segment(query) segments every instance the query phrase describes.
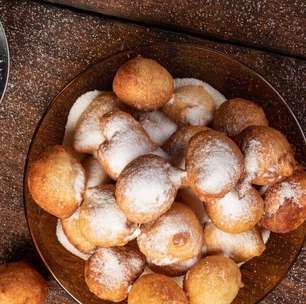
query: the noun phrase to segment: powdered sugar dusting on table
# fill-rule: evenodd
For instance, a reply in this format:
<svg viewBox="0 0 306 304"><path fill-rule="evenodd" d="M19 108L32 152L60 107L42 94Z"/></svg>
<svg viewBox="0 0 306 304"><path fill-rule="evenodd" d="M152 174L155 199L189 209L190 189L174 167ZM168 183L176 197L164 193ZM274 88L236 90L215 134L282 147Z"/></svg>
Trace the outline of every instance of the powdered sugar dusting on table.
<svg viewBox="0 0 306 304"><path fill-rule="evenodd" d="M239 162L236 156L230 147L225 143L220 140L213 139L211 142L209 142L199 149L195 158L199 160L198 167L199 165L199 170L198 183L203 190L208 193L217 193L222 191L222 189L232 182L233 179L238 173L240 166Z"/></svg>
<svg viewBox="0 0 306 304"><path fill-rule="evenodd" d="M215 108L219 108L221 104L227 100L224 95L223 95L217 90L209 84L206 82L193 78L176 78L174 82L174 89L176 89L181 87L190 85L201 86L206 90L213 99L215 104Z"/></svg>
<svg viewBox="0 0 306 304"><path fill-rule="evenodd" d="M91 256L89 255L81 252L73 245L72 245L66 236L63 230L60 220L58 220L56 228L56 235L59 242L65 249L74 255L84 260L86 260Z"/></svg>

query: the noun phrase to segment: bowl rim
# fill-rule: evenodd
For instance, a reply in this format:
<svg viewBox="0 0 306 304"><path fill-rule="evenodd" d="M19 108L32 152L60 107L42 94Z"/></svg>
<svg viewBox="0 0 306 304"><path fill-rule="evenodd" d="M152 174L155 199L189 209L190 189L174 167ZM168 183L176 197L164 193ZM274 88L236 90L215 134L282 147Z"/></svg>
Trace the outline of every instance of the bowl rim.
<svg viewBox="0 0 306 304"><path fill-rule="evenodd" d="M188 48L192 48L207 52L229 60L245 69L257 77L266 84L269 88L275 92L277 96L285 106L293 118L304 140L304 144L306 147L306 137L298 120L290 107L277 89L259 73L233 57L217 50L201 45L201 42L184 42L180 41L176 42L165 42L145 43L138 46L129 48L115 52L107 56L101 58L90 64L84 69L75 75L68 83L64 85L48 104L37 124L32 135L28 148L25 161L23 175L23 199L25 215L28 228L34 246L45 266L55 280L65 292L79 304L86 304L79 301L63 284L57 277L45 259L37 243L29 222L28 211L26 200L27 178L27 174L29 167L29 159L35 138L37 134L41 124L57 98L69 87L74 84L82 74L87 72L95 66L99 64L123 53L136 52L147 48L161 46L174 47L178 44ZM276 288L289 272L295 263L302 250L303 246L302 246L295 255L286 272L267 293L260 298L258 300L255 304L259 304L262 300ZM306 235L305 233L303 242L305 243L306 239Z"/></svg>
<svg viewBox="0 0 306 304"><path fill-rule="evenodd" d="M3 35L3 40L5 51L7 58L7 69L5 77L5 81L4 85L3 90L4 91L0 92L0 104L3 100L8 86L10 71L11 67L10 60L10 52L9 48L8 41L4 27L1 21L0 22L0 30L2 37Z"/></svg>

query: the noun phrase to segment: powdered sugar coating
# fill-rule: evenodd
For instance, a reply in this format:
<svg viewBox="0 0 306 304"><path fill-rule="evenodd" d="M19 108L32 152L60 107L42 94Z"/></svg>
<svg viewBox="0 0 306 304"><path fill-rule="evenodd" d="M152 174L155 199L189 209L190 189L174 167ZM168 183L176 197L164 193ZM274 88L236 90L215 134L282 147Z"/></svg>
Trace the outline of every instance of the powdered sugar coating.
<svg viewBox="0 0 306 304"><path fill-rule="evenodd" d="M203 195L222 196L232 188L237 182L241 176L243 171L242 156L238 148L232 141L221 133L212 130L208 130L195 135L190 142L187 153L187 178L189 179L190 185L195 191L197 193L199 192Z"/></svg>
<svg viewBox="0 0 306 304"><path fill-rule="evenodd" d="M256 228L240 233L228 233L223 231L219 229L210 222L205 228L204 232L205 240L208 250L208 254L219 254L221 253L233 259L237 262L245 261L255 256L261 255L265 248L263 241L259 232Z"/></svg>
<svg viewBox="0 0 306 304"><path fill-rule="evenodd" d="M155 111L151 112L142 112L138 115L138 119L144 129L152 140L154 142L160 146L176 131L177 127L178 126L163 113L164 112L158 111Z"/></svg>
<svg viewBox="0 0 306 304"><path fill-rule="evenodd" d="M159 218L156 222L147 224L141 227L141 233L137 239L138 245L140 249L146 256L147 260L156 265L167 265L186 260L191 258L200 253L202 248L203 240L202 228L198 220L191 210L183 205L176 202L172 207L172 208Z"/></svg>
<svg viewBox="0 0 306 304"><path fill-rule="evenodd" d="M90 255L82 253L82 252L78 250L75 246L71 244L64 232L60 220L58 220L56 228L56 235L59 242L65 249L74 255L84 260L87 260L90 256Z"/></svg>
<svg viewBox="0 0 306 304"><path fill-rule="evenodd" d="M118 98L111 92L101 92L90 104L82 114L77 124L75 129L74 140L74 147L77 151L85 153L94 153L98 148L100 144L104 142L105 138L103 134L103 127L100 122L100 119L107 113L113 110L119 106Z"/></svg>
<svg viewBox="0 0 306 304"><path fill-rule="evenodd" d="M270 237L271 233L271 231L266 229L261 229L261 233L262 239L265 245L267 243Z"/></svg>
<svg viewBox="0 0 306 304"><path fill-rule="evenodd" d="M170 158L170 157L163 149L159 148L157 148L157 149L151 152L150 154L156 155L161 157L165 159L165 160L169 160Z"/></svg>
<svg viewBox="0 0 306 304"><path fill-rule="evenodd" d="M163 147L166 152L170 155L172 164L177 167L184 170L185 168L185 158L189 142L192 137L199 132L208 130L210 128L203 126L184 126L180 128L169 138L169 139L165 144Z"/></svg>
<svg viewBox="0 0 306 304"><path fill-rule="evenodd" d="M110 181L109 177L106 173L99 162L95 157L91 156L90 156L82 162L86 173L86 188L88 188L95 187L99 185L104 184Z"/></svg>
<svg viewBox="0 0 306 304"><path fill-rule="evenodd" d="M172 194L173 184L169 177L165 168L161 167L153 167L148 165L145 170L140 170L134 175L129 178L128 182L127 187L124 193L129 199L131 203L131 211L142 213L152 212L159 209L169 197Z"/></svg>
<svg viewBox="0 0 306 304"><path fill-rule="evenodd" d="M116 186L116 195L117 201L120 207L131 221L139 223L144 223L156 219L163 213L169 209L175 198L175 194L185 175L183 171L174 168L168 163L160 157L153 155L144 155L131 162L123 171L118 180Z"/></svg>
<svg viewBox="0 0 306 304"><path fill-rule="evenodd" d="M129 222L124 214L116 203L114 195L114 186L110 185L103 185L98 187L87 189L85 193L85 200L81 207L80 218L80 227L83 234L89 241L97 246L107 247L124 245L129 241L136 237L139 231L137 225L130 223Z"/></svg>
<svg viewBox="0 0 306 304"><path fill-rule="evenodd" d="M114 111L109 116L102 118L103 133L107 141L101 145L98 152L98 157L104 168L111 177L115 179L117 178L126 165L139 156L149 153L157 149L157 147L150 139L138 122L130 115L121 111Z"/></svg>
<svg viewBox="0 0 306 304"><path fill-rule="evenodd" d="M277 188L277 199L273 200L273 201L266 205L266 210L265 210L267 215L270 216L276 213L283 204L288 200L289 200L293 203L302 208L304 206L300 203L299 199L301 196L302 191L303 191L299 183L294 182L282 181Z"/></svg>
<svg viewBox="0 0 306 304"><path fill-rule="evenodd" d="M207 125L212 119L215 108L214 102L212 98L206 90L201 86L196 86L190 85L182 87L176 89L172 98L162 108L163 112L178 124L181 125Z"/></svg>
<svg viewBox="0 0 306 304"><path fill-rule="evenodd" d="M67 119L63 143L64 147L70 148L73 147L73 138L75 130L75 128L79 119L83 113L90 104L90 103L102 92L98 90L94 90L85 93L76 99L75 103L74 103L70 109Z"/></svg>
<svg viewBox="0 0 306 304"><path fill-rule="evenodd" d="M192 209L193 212L195 213L199 220L202 225L203 225L209 221L211 221L210 220L207 214L204 204L194 193L189 187L184 187L179 190L179 194L178 195L179 199L178 200L185 204Z"/></svg>
<svg viewBox="0 0 306 304"><path fill-rule="evenodd" d="M202 86L210 95L213 99L215 104L215 107L218 108L221 104L227 100L221 93L206 82L193 78L176 78L174 81L174 88L176 89L185 86L193 85L198 86Z"/></svg>
<svg viewBox="0 0 306 304"><path fill-rule="evenodd" d="M83 199L83 193L85 189L85 175L83 167L79 163L75 163L73 166L73 169L75 173L74 188L76 199L79 205L80 205Z"/></svg>
<svg viewBox="0 0 306 304"><path fill-rule="evenodd" d="M264 211L264 203L260 195L254 188L250 188L241 196L238 190L235 189L229 192L223 197L206 203L207 211L209 216L217 227L222 230L231 233L238 233L246 231L251 229L258 223L262 216Z"/></svg>
<svg viewBox="0 0 306 304"><path fill-rule="evenodd" d="M91 291L101 298L104 299L118 302L122 300L127 296L130 286L133 282L143 271L145 267L145 263L144 259L139 252L129 247L116 247L112 248L100 248L95 253L87 262L85 268L85 279Z"/></svg>
<svg viewBox="0 0 306 304"><path fill-rule="evenodd" d="M259 169L258 157L260 154L261 147L261 143L255 139L251 139L245 147L244 151L245 157L245 162L246 178L246 182L251 182L255 177Z"/></svg>

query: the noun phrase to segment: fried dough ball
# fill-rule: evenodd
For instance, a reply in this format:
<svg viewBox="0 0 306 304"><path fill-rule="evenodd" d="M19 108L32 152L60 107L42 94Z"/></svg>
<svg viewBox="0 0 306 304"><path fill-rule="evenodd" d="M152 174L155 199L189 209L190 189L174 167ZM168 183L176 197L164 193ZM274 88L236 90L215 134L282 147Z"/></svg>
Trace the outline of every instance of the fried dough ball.
<svg viewBox="0 0 306 304"><path fill-rule="evenodd" d="M131 290L128 296L128 304L179 304L188 304L187 298L183 290L178 286L174 280L164 275L160 274L153 273L141 276L133 285Z"/></svg>
<svg viewBox="0 0 306 304"><path fill-rule="evenodd" d="M93 153L97 151L101 143L105 140L102 127L100 120L105 114L119 107L119 102L117 97L111 92L101 92L88 106L82 114L79 119L75 127L74 138L74 147L76 151L83 153Z"/></svg>
<svg viewBox="0 0 306 304"><path fill-rule="evenodd" d="M114 194L115 189L114 185L102 185L94 188L87 189L84 196L84 201L80 208L80 216L79 223L81 232L86 239L91 243L99 247L123 246L136 237L139 232L137 225L130 223L121 209L117 205Z"/></svg>
<svg viewBox="0 0 306 304"><path fill-rule="evenodd" d="M177 123L177 124L182 125L207 125L212 120L215 107L214 102L212 98L206 90L201 86L189 85L175 89L173 97L164 105L162 109L164 113Z"/></svg>
<svg viewBox="0 0 306 304"><path fill-rule="evenodd" d="M265 213L260 223L265 228L277 233L286 233L296 229L306 220L306 172L303 170L298 170L293 175L282 181L270 186L267 190L264 195L265 209Z"/></svg>
<svg viewBox="0 0 306 304"><path fill-rule="evenodd" d="M65 127L65 132L63 141L63 145L67 151L68 151L73 154L76 158L81 159L82 159L83 155L75 151L74 146L74 139L75 129L78 122L80 118L86 109L95 98L99 96L102 92L98 90L92 90L94 91L89 91L79 96L71 107L68 115Z"/></svg>
<svg viewBox="0 0 306 304"><path fill-rule="evenodd" d="M223 132L228 136L232 137L237 135L246 128L250 126L268 126L268 121L262 108L251 101L245 99L239 98L234 98L223 103L217 111L215 112L213 120L213 128L219 131Z"/></svg>
<svg viewBox="0 0 306 304"><path fill-rule="evenodd" d="M186 161L187 183L198 197L204 201L211 199L223 197L228 192L233 189L244 173L243 156L238 147L233 141L222 133L212 130L208 130L196 134L191 139L187 150Z"/></svg>
<svg viewBox="0 0 306 304"><path fill-rule="evenodd" d="M155 272L163 274L168 276L175 277L181 276L183 275L201 259L202 254L199 254L195 256L186 260L168 264L169 265L161 265L163 266L156 265L152 263L149 263L149 268L153 270Z"/></svg>
<svg viewBox="0 0 306 304"><path fill-rule="evenodd" d="M214 102L215 108L218 109L222 103L226 101L227 100L223 94L222 94L208 83L194 78L176 78L174 81L174 89L176 89L187 86L199 86L203 88L210 95Z"/></svg>
<svg viewBox="0 0 306 304"><path fill-rule="evenodd" d="M140 112L135 114L138 120L153 142L160 146L176 131L177 125L161 111L152 111L150 112Z"/></svg>
<svg viewBox="0 0 306 304"><path fill-rule="evenodd" d="M184 261L200 254L203 246L203 229L196 216L190 208L180 203L174 203L169 210L154 222L147 223L141 226L141 234L138 236L137 241L140 251L144 254L149 262L161 266Z"/></svg>
<svg viewBox="0 0 306 304"><path fill-rule="evenodd" d="M70 243L80 251L86 254L89 254L93 252L96 246L88 241L83 235L81 232L80 227L80 209L77 209L70 217L65 219L61 220L62 228L66 236Z"/></svg>
<svg viewBox="0 0 306 304"><path fill-rule="evenodd" d="M270 127L262 126L250 126L240 133L237 137L238 143L245 157L246 180L256 185L267 185L272 184L288 176L292 175L295 164L293 152L285 136L278 131Z"/></svg>
<svg viewBox="0 0 306 304"><path fill-rule="evenodd" d="M64 146L56 145L43 152L38 159L31 164L28 175L28 187L34 201L43 209L47 212L59 218L66 218L72 215L81 203L84 189L85 189L85 173L83 168L79 162L69 153L65 150Z"/></svg>
<svg viewBox="0 0 306 304"><path fill-rule="evenodd" d="M230 304L237 295L239 290L242 286L240 269L231 259L226 257L217 255L218 256L209 256L203 259L190 269L185 277L184 286L188 296L190 304L201 304L205 303L222 304Z"/></svg>
<svg viewBox="0 0 306 304"><path fill-rule="evenodd" d="M228 233L223 231L219 229L212 223L208 223L204 230L204 240L208 250L208 254L223 254L231 258L238 263L246 261L256 256L260 256L263 252L265 250L265 246L262 239L260 231L256 228L240 233Z"/></svg>
<svg viewBox="0 0 306 304"><path fill-rule="evenodd" d="M190 187L182 187L178 192L176 200L181 202L188 206L195 214L198 218L202 226L203 225L209 221L209 220L206 209L203 202L197 197L191 189Z"/></svg>
<svg viewBox="0 0 306 304"><path fill-rule="evenodd" d="M98 150L97 156L104 169L113 179L117 179L119 175L126 165L139 156L155 151L157 149L157 145L153 143L142 127L139 122L134 119L131 115L125 112L117 110L104 115L102 119L100 120L101 126L105 140L100 146Z"/></svg>
<svg viewBox="0 0 306 304"><path fill-rule="evenodd" d="M97 186L103 184L110 183L111 181L110 177L108 176L98 160L94 157L90 155L90 156L86 157L82 162L86 175L86 188L96 187Z"/></svg>
<svg viewBox="0 0 306 304"><path fill-rule="evenodd" d="M171 97L173 93L173 79L169 72L155 60L149 59L138 56L130 60L123 64L117 71L113 81L113 89L117 96L125 103L142 111L153 110L157 109L164 105Z"/></svg>
<svg viewBox="0 0 306 304"><path fill-rule="evenodd" d="M63 229L62 224L60 219L58 219L56 227L56 236L59 243L69 252L73 255L78 257L84 260L87 260L91 255L92 254L82 252L73 245L68 238L65 233Z"/></svg>
<svg viewBox="0 0 306 304"><path fill-rule="evenodd" d="M236 189L229 192L222 198L209 201L205 203L206 208L208 215L215 225L220 229L226 232L233 233L238 233L250 230L252 228L258 223L262 216L264 212L264 204L263 200L258 192L254 188L250 187L242 194Z"/></svg>
<svg viewBox="0 0 306 304"><path fill-rule="evenodd" d="M116 302L123 301L128 295L128 291L132 284L144 270L145 266L145 260L141 253L135 249L130 247L115 247L111 248L100 248L85 262L85 280L91 292L101 299Z"/></svg>
<svg viewBox="0 0 306 304"><path fill-rule="evenodd" d="M178 188L180 187L185 176L185 172L182 171L173 167L161 157L154 155L144 155L131 162L122 172L117 180L116 189L116 197L118 205L126 215L129 220L136 223L146 223L155 220L169 209L174 201Z"/></svg>
<svg viewBox="0 0 306 304"><path fill-rule="evenodd" d="M40 274L26 263L24 262L13 263L5 264L0 266L0 304L43 304L47 296L48 290L47 284Z"/></svg>
<svg viewBox="0 0 306 304"><path fill-rule="evenodd" d="M185 159L188 145L191 138L196 134L202 131L210 130L205 126L183 126L174 133L166 142L163 146L163 149L169 154L171 161L173 165L184 170L185 168Z"/></svg>

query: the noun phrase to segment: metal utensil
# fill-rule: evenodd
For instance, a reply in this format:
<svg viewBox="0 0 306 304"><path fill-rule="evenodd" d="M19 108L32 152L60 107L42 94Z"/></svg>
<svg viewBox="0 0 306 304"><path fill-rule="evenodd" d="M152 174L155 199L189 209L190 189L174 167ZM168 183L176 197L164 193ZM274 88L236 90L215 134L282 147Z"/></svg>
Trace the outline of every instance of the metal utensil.
<svg viewBox="0 0 306 304"><path fill-rule="evenodd" d="M9 71L9 50L7 41L4 29L1 22L0 23L0 102L1 102L7 86Z"/></svg>

